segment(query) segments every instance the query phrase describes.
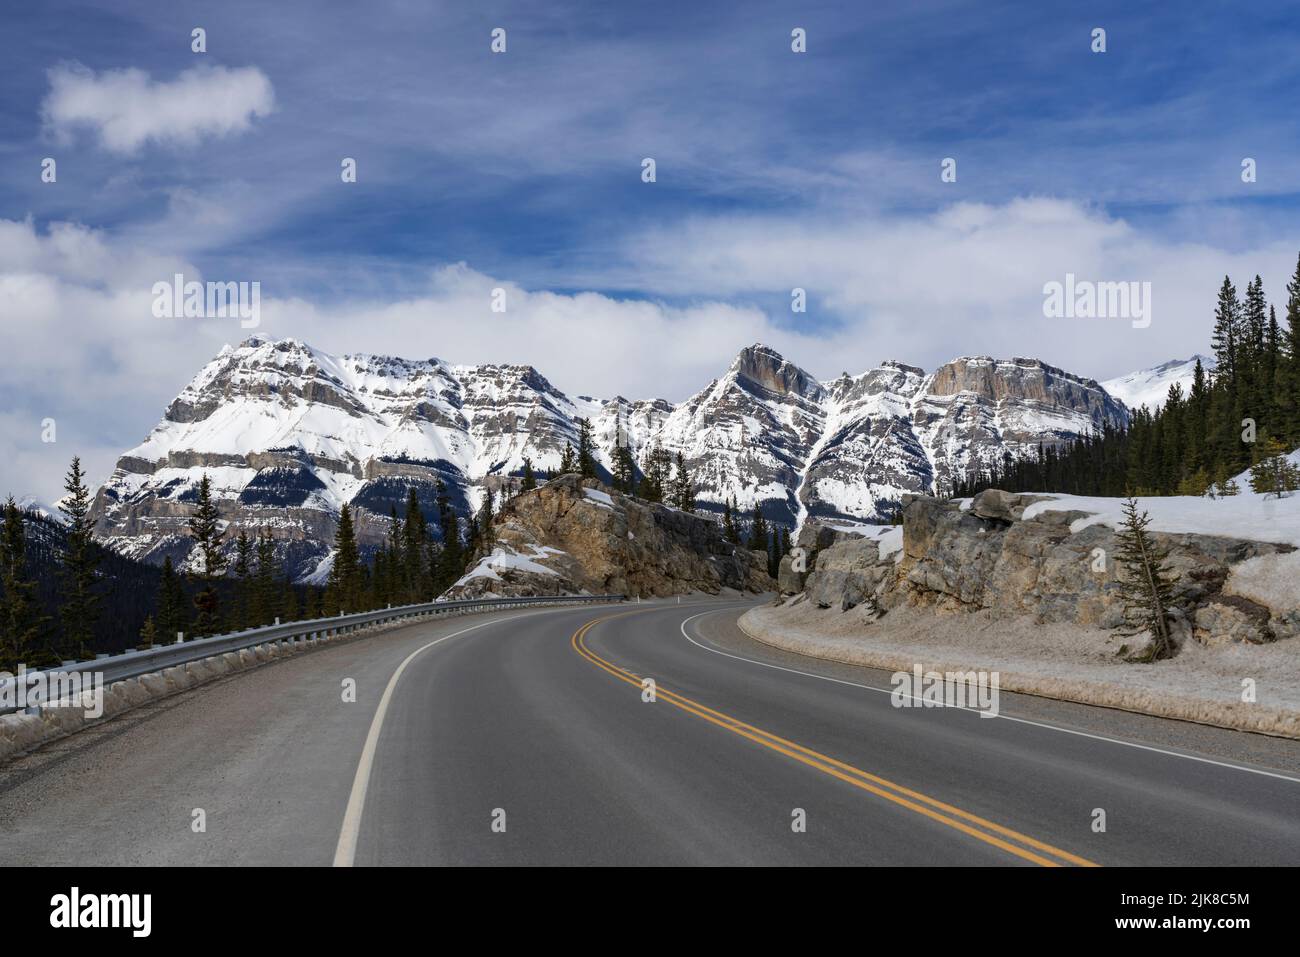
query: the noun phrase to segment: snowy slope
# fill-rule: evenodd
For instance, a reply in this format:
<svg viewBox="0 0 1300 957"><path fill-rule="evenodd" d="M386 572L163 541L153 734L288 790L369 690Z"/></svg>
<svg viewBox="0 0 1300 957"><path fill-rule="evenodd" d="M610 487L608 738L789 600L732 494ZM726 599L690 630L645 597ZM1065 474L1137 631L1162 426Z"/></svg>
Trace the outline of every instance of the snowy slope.
<svg viewBox="0 0 1300 957"><path fill-rule="evenodd" d="M1102 382L1102 386L1108 393L1121 401L1130 409L1135 410L1143 406L1153 411L1165 401L1170 386L1176 383L1180 385L1184 395L1188 394L1193 378L1195 365L1198 358L1207 374L1215 369L1215 358L1201 355L1194 355L1186 360L1174 359L1156 366Z"/></svg>
<svg viewBox="0 0 1300 957"><path fill-rule="evenodd" d="M1300 549L1300 492L1279 499L1250 493L1247 485L1242 495L1213 499L1195 496L1146 497L1139 499L1139 509L1150 514L1152 531L1189 533L1219 536L1227 534L1233 537L1292 545ZM1076 510L1090 514L1071 523L1071 532L1077 532L1090 525L1102 524L1119 529L1124 519L1122 499L1078 496L1044 493L1050 495L1050 500L1033 503L1026 508L1023 517L1027 520L1042 512ZM1300 582L1294 586L1300 593Z"/></svg>

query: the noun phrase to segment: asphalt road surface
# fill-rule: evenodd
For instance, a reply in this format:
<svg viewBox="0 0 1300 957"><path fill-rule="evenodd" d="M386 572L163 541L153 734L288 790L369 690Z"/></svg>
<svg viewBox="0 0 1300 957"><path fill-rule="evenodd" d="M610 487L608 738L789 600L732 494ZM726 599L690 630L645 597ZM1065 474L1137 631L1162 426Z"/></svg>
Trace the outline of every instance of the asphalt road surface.
<svg viewBox="0 0 1300 957"><path fill-rule="evenodd" d="M790 655L746 638L734 623L751 602L699 600L498 613L416 625L285 659L171 698L55 744L0 770L0 864L477 864L1272 865L1300 863L1300 743L1005 693L996 720L957 708L894 708L887 674ZM345 680L356 681L356 702L344 701Z"/></svg>

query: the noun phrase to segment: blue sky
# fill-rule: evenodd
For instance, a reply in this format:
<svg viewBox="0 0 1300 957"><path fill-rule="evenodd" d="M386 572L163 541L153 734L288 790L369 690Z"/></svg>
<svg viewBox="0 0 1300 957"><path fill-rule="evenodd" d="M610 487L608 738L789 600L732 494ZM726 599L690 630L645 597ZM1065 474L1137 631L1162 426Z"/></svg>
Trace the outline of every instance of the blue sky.
<svg viewBox="0 0 1300 957"><path fill-rule="evenodd" d="M162 325L147 314L149 286L176 267L208 279L261 281L266 335L292 335L334 351L383 351L464 361L529 361L569 391L684 397L721 372L737 349L760 337L822 377L896 358L929 368L958 354L1033 355L1099 379L1205 348L1214 289L1227 271L1241 284L1258 271L1276 301L1300 251L1294 14L1285 3L869 3L153 3L116 1L12 6L0 40L0 243L0 300L21 360L0 381L0 489L44 493L74 446L101 472L148 431L168 400L222 344L247 334L227 321ZM1156 313L1151 329L1044 320L1041 287L1069 271L1099 279L1153 281ZM518 307L501 320L480 309L493 287L508 286ZM61 423L57 454L32 442L47 415ZM808 289L808 313L789 311L791 287ZM40 182L41 158L57 158L58 183ZM358 183L339 181L343 156L358 160ZM939 182L942 158L957 158L958 182ZM190 30L206 28L208 53L191 53ZM492 28L507 29L507 53L489 52ZM791 28L807 30L808 53L791 53ZM658 182L641 183L640 161L654 156ZM1241 182L1242 157L1257 160L1258 182ZM1107 52L1090 52L1092 28L1106 29ZM148 107L120 90L156 93Z"/></svg>

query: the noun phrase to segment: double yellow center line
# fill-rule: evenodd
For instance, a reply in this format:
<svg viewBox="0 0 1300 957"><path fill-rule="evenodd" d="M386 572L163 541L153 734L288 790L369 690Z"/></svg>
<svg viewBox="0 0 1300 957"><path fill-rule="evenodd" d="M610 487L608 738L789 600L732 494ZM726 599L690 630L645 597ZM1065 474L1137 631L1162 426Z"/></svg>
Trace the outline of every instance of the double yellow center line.
<svg viewBox="0 0 1300 957"><path fill-rule="evenodd" d="M665 688L656 682L655 696L684 711L847 783L1035 864L1052 867L1065 865L1098 866L1093 862L838 760L759 728ZM624 612L591 620L576 631L571 638L572 648L586 660L620 680L641 688L643 678L594 653L585 643L587 632L596 625L637 612Z"/></svg>

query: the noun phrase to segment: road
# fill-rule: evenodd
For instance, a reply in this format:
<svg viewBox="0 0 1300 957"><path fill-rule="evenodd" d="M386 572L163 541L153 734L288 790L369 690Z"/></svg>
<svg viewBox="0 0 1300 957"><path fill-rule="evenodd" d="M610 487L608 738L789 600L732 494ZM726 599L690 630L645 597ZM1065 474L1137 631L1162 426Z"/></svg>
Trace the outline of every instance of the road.
<svg viewBox="0 0 1300 957"><path fill-rule="evenodd" d="M886 674L786 654L746 638L734 624L750 602L699 600L512 612L425 623L303 654L182 694L48 747L0 771L0 864L815 864L1020 866L1294 864L1300 857L1300 744L1003 693L998 720L957 709L894 708ZM643 700L643 678L655 680L654 701ZM346 680L355 681L356 702L344 701Z"/></svg>

